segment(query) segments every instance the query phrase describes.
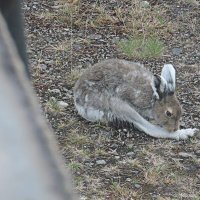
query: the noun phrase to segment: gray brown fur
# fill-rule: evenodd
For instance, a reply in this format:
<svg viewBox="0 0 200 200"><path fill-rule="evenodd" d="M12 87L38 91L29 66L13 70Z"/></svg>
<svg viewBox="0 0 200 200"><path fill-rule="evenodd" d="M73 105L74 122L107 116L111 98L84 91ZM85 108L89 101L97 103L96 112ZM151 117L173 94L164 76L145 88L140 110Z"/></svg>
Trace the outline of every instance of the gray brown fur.
<svg viewBox="0 0 200 200"><path fill-rule="evenodd" d="M117 119L131 123L139 129L152 136L157 137L185 139L190 135L190 131L186 130L177 131L179 128L179 123L181 115L181 108L178 100L175 94L175 71L172 65L164 66L162 72L163 76L155 76L143 66L141 64L118 59L108 59L96 64L85 71L81 76L75 85L74 90L74 102L79 114L86 119L90 121L96 121L111 122ZM147 118L154 122L154 125L150 123L146 120ZM170 112L171 116L166 116L166 112Z"/></svg>

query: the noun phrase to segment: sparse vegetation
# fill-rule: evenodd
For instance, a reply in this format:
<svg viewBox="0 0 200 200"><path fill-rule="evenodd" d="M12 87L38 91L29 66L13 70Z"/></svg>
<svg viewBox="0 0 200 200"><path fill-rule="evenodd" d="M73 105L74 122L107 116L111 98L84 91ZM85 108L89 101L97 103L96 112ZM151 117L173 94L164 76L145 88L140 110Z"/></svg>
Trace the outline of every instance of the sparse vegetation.
<svg viewBox="0 0 200 200"><path fill-rule="evenodd" d="M67 75L66 80L69 84L74 85L76 81L77 81L80 76L82 72L82 70L78 69L72 69L70 73Z"/></svg>
<svg viewBox="0 0 200 200"><path fill-rule="evenodd" d="M56 98L50 98L46 105L46 111L50 112L54 115L57 115L61 113L63 109L60 107Z"/></svg>
<svg viewBox="0 0 200 200"><path fill-rule="evenodd" d="M119 42L118 47L119 45L120 50L129 58L137 58L141 59L146 58L155 58L161 56L164 50L164 44L156 38L150 38L146 39L140 38L132 38L127 40Z"/></svg>
<svg viewBox="0 0 200 200"><path fill-rule="evenodd" d="M199 139L195 137L186 141L156 140L146 136L134 129L119 129L99 123L90 123L80 117L75 110L73 103L73 87L83 70L98 61L107 58L126 58L144 63L156 73L160 73L159 68L164 63L174 62L179 76L177 81L179 98L185 111L183 117L183 127L200 127L199 112L199 105L195 103L199 101L199 61L197 52L199 52L198 38L199 34L197 1L193 0L163 1L159 4L142 6L139 0L94 1L78 0L59 0L55 1L41 0L25 0L28 10L25 9L28 46L30 49L29 53L33 83L46 115L55 132L61 153L66 162L66 166L70 168L73 174L75 186L82 200L137 200L142 199L146 200L153 199L161 200L184 199L199 199L200 181L199 164L200 166L199 153L200 146ZM172 53L171 49L178 46L183 49L181 57ZM57 103L61 100L67 102L68 106L64 110ZM51 93L52 88L59 89L59 93ZM102 160L104 164L97 164L96 160Z"/></svg>

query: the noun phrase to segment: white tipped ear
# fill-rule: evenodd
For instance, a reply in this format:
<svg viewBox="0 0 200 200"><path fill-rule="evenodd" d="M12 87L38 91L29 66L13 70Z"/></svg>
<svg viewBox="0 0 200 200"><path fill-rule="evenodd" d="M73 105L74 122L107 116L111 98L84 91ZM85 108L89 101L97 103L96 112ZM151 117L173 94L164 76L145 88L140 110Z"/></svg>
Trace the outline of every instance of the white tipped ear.
<svg viewBox="0 0 200 200"><path fill-rule="evenodd" d="M161 73L161 77L162 77L166 80L167 84L167 89L169 92L173 92L175 91L176 83L176 72L173 66L174 65L169 64L165 64L163 68Z"/></svg>
<svg viewBox="0 0 200 200"><path fill-rule="evenodd" d="M163 93L165 90L167 86L167 82L161 75L160 78L161 79L160 86L160 91Z"/></svg>

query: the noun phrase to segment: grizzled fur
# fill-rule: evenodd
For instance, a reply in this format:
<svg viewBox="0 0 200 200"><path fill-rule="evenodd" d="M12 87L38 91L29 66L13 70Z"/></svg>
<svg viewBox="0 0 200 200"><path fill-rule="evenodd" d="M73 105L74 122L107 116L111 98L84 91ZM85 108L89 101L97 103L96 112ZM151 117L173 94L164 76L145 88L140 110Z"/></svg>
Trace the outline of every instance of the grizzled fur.
<svg viewBox="0 0 200 200"><path fill-rule="evenodd" d="M96 64L92 67L87 69L81 76L75 85L74 90L74 102L79 114L87 120L92 121L112 122L116 120L129 122L139 129L154 137L185 139L189 136L194 135L192 129L180 130L178 132L180 118L182 113L180 104L175 94L175 70L172 65L169 64L164 66L160 76L158 75L154 75L140 64L123 60L115 59L109 59ZM147 121L147 119L151 121L151 123Z"/></svg>

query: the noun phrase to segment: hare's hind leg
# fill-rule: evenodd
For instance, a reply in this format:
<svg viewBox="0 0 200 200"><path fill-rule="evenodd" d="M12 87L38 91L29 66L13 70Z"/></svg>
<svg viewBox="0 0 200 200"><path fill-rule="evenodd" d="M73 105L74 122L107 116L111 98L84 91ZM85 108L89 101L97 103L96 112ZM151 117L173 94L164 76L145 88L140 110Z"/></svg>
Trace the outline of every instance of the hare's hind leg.
<svg viewBox="0 0 200 200"><path fill-rule="evenodd" d="M172 133L170 133L164 129L158 126L154 125L150 123L146 120L136 111L127 103L118 98L114 97L110 99L110 109L112 112L112 116L120 120L127 121L130 123L132 123L135 127L149 135L153 137L160 138L182 139L186 139L189 135L190 136L194 135L186 129L187 130L180 130L176 132Z"/></svg>
<svg viewBox="0 0 200 200"><path fill-rule="evenodd" d="M92 122L99 121L105 121L104 117L105 117L106 106L101 94L99 93L91 93L87 92L86 94L84 93L75 93L74 98L74 100L75 106L79 114L80 115L87 120Z"/></svg>
<svg viewBox="0 0 200 200"><path fill-rule="evenodd" d="M97 121L101 121L103 120L104 112L100 110L93 108L95 107L84 105L84 106L77 104L75 104L76 108L78 112L81 116L89 121L93 122Z"/></svg>

